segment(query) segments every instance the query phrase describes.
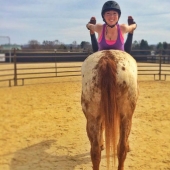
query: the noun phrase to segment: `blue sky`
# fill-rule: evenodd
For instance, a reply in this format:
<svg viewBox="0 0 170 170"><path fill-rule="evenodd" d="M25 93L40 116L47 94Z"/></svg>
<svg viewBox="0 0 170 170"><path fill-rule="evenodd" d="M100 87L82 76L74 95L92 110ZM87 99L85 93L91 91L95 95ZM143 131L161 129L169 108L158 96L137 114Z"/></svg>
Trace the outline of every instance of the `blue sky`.
<svg viewBox="0 0 170 170"><path fill-rule="evenodd" d="M33 39L38 41L41 43L45 40L51 41L58 40L66 44L69 44L75 41L79 44L83 41L90 41L89 31L85 27L91 16L95 16L98 23L103 23L101 16L101 9L103 5L106 1L104 0L0 0L0 36L8 36L10 37L11 43L24 44ZM150 44L156 44L159 42L165 42L170 43L170 0L130 0L125 2L124 0L117 0L121 8L122 14L119 23L127 23L127 18L130 14L134 18L138 26L134 34L134 40L139 41L143 39L147 41ZM7 40L1 37L0 38L0 43L7 42Z"/></svg>

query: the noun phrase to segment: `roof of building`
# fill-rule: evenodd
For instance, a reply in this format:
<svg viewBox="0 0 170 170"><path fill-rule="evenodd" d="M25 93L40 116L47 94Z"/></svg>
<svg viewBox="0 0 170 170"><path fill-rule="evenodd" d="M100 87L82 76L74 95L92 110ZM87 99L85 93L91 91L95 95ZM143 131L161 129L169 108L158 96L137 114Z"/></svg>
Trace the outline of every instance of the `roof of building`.
<svg viewBox="0 0 170 170"><path fill-rule="evenodd" d="M14 45L16 44L12 45L10 44L6 44L4 45L0 45L0 49L3 50L13 50L14 48L18 50L22 50L22 47L19 45Z"/></svg>

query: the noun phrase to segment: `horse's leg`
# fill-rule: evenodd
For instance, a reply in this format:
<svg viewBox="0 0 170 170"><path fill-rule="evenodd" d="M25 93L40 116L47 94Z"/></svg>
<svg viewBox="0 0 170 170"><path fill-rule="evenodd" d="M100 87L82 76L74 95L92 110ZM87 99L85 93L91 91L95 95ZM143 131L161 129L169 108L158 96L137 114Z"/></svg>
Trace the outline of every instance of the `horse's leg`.
<svg viewBox="0 0 170 170"><path fill-rule="evenodd" d="M131 118L127 118L125 115L122 119L121 117L120 124L120 137L118 147L118 170L124 170L124 162L126 158L127 152L129 148L128 138L130 131L132 122Z"/></svg>
<svg viewBox="0 0 170 170"><path fill-rule="evenodd" d="M100 141L101 150L104 150L104 139L103 134L105 127L104 126L104 122L102 122L101 125L101 132L100 139L101 143Z"/></svg>
<svg viewBox="0 0 170 170"><path fill-rule="evenodd" d="M129 139L127 142L127 152L130 152Z"/></svg>
<svg viewBox="0 0 170 170"><path fill-rule="evenodd" d="M92 118L88 119L87 120L87 128L86 126L88 136L91 144L91 158L93 166L93 170L99 170L99 167L101 159L101 122L100 122L95 118L90 117Z"/></svg>

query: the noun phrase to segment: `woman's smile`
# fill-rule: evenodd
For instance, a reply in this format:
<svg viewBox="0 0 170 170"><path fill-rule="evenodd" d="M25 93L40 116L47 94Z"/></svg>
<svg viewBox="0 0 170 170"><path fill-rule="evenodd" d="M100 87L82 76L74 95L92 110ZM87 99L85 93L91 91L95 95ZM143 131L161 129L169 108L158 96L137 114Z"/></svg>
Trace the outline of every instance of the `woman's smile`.
<svg viewBox="0 0 170 170"><path fill-rule="evenodd" d="M118 21L119 17L118 12L114 11L115 10L111 10L106 12L105 11L104 18L106 21L107 22L111 24L114 24Z"/></svg>

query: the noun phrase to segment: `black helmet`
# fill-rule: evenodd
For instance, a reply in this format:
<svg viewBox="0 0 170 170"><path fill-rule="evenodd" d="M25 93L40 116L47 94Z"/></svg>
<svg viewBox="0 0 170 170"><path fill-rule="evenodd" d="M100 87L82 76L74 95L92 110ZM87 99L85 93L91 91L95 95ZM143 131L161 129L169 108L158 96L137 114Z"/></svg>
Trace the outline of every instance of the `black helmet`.
<svg viewBox="0 0 170 170"><path fill-rule="evenodd" d="M101 14L103 19L104 17L103 16L106 11L113 10L117 11L119 15L119 17L120 19L121 11L120 7L118 3L114 1L108 1L106 2L105 2L102 8Z"/></svg>
<svg viewBox="0 0 170 170"><path fill-rule="evenodd" d="M110 10L114 10L114 11L118 12L119 16L120 19L121 14L121 10L119 4L117 2L113 1L108 1L106 2L105 2L102 8L101 14L104 22L110 27L113 28L117 23L114 25L108 25L105 20L104 17L104 13Z"/></svg>

